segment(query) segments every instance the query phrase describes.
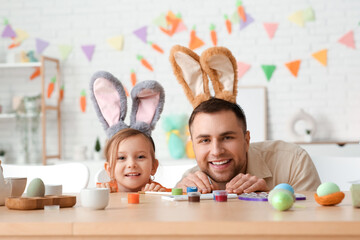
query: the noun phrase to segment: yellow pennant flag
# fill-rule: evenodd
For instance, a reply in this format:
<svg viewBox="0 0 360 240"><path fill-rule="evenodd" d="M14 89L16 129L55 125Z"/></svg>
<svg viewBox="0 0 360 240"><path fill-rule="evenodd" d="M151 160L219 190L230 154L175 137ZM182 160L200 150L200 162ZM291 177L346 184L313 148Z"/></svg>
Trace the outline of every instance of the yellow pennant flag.
<svg viewBox="0 0 360 240"><path fill-rule="evenodd" d="M322 49L324 50L321 50L312 54L313 57L324 66L327 66L327 49Z"/></svg>
<svg viewBox="0 0 360 240"><path fill-rule="evenodd" d="M117 50L120 51L123 49L123 36L121 35L107 39L107 43L112 47Z"/></svg>
<svg viewBox="0 0 360 240"><path fill-rule="evenodd" d="M301 60L295 60L297 61L293 61L285 64L286 66L293 75L293 76L297 77L299 68L300 66Z"/></svg>
<svg viewBox="0 0 360 240"><path fill-rule="evenodd" d="M301 27L304 27L304 24L303 11L298 11L292 14L292 15L288 17L289 20L294 23Z"/></svg>

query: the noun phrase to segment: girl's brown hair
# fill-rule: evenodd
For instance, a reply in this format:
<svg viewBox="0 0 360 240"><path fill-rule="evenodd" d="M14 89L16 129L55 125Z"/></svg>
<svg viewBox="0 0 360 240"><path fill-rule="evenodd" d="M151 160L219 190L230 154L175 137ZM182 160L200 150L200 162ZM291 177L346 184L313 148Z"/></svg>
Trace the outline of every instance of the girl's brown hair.
<svg viewBox="0 0 360 240"><path fill-rule="evenodd" d="M150 152L153 162L155 161L155 145L152 138L148 136L142 132L135 129L130 128L126 128L118 132L111 138L107 141L105 148L105 156L106 160L110 165L110 178L112 179L114 176L114 172L118 153L118 149L121 142L130 137L140 135L144 136L145 139L147 139L152 147L152 149Z"/></svg>

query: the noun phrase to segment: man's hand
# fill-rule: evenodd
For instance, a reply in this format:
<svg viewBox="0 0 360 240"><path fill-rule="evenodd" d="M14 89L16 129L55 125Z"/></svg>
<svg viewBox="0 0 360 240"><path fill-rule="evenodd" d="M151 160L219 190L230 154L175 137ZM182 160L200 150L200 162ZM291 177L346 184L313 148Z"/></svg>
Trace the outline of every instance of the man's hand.
<svg viewBox="0 0 360 240"><path fill-rule="evenodd" d="M267 191L269 190L267 185L264 179L261 179L255 176L249 175L251 174L245 174L241 173L236 176L229 182L226 185L226 191L229 193L237 193L235 194L248 193L258 191Z"/></svg>
<svg viewBox="0 0 360 240"><path fill-rule="evenodd" d="M213 187L210 183L208 177L205 173L201 171L196 171L198 172L188 174L188 175L179 182L176 187L181 188L182 188L185 193L187 187L191 187L195 186L197 187L199 192L202 193L211 193L213 188Z"/></svg>

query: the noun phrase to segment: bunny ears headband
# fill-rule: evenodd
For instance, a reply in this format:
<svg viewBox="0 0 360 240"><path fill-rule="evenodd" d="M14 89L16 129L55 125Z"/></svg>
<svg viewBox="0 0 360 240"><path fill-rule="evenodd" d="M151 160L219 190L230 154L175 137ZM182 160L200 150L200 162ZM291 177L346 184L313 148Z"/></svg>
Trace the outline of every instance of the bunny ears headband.
<svg viewBox="0 0 360 240"><path fill-rule="evenodd" d="M227 48L221 47L213 47L206 50L201 54L201 57L191 50L178 44L171 49L170 60L175 75L178 81L182 86L187 97L194 109L201 103L211 98L209 87L208 75L212 83L216 98L222 99L234 103L236 102L237 88L237 68L236 61L231 52Z"/></svg>
<svg viewBox="0 0 360 240"><path fill-rule="evenodd" d="M111 74L104 71L98 71L92 77L90 83L91 98L97 115L105 130L108 138L110 138L119 131L125 128L131 128L139 130L149 136L154 128L156 123L159 119L164 106L164 91L162 87L158 82L151 80L139 82L139 83L135 85L131 92L131 96L133 103L130 118L130 125L128 126L124 121L127 110L127 99L125 91L120 81Z"/></svg>

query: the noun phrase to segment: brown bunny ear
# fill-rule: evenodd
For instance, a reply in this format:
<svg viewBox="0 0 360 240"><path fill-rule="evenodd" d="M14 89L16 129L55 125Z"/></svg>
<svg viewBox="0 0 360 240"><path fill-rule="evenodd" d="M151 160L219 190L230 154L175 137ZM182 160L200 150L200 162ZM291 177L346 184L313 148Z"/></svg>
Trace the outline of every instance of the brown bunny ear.
<svg viewBox="0 0 360 240"><path fill-rule="evenodd" d="M237 69L236 60L228 49L223 47L213 47L208 49L203 52L200 58L200 62L202 67L206 73L210 78L212 82L216 98L218 98L232 102L236 103L237 87Z"/></svg>
<svg viewBox="0 0 360 240"><path fill-rule="evenodd" d="M170 55L170 62L172 66L175 75L179 83L181 84L188 99L194 108L198 106L202 102L210 99L210 95L207 75L206 75L202 69L199 61L200 57L196 53L189 49L176 44L171 50Z"/></svg>

